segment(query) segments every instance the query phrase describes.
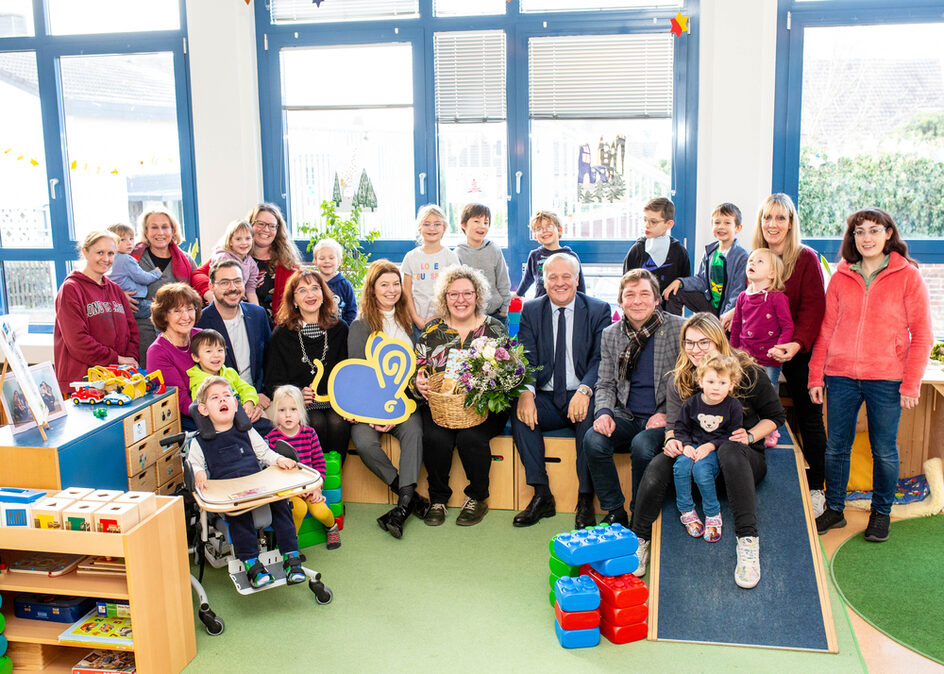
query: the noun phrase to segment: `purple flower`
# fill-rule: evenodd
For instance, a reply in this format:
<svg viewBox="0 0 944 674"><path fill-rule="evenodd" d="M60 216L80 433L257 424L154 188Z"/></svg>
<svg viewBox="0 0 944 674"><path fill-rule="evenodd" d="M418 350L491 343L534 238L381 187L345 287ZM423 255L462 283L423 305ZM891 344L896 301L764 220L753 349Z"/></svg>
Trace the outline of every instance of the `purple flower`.
<svg viewBox="0 0 944 674"><path fill-rule="evenodd" d="M460 380L464 385L468 386L469 383L471 379L471 375L467 372L461 376Z"/></svg>
<svg viewBox="0 0 944 674"><path fill-rule="evenodd" d="M522 375L524 371L524 367L519 365L516 369L515 372L515 376L520 376Z"/></svg>
<svg viewBox="0 0 944 674"><path fill-rule="evenodd" d="M490 388L494 388L496 384L496 383L494 379L490 379L492 380L489 380L489 386Z"/></svg>
<svg viewBox="0 0 944 674"><path fill-rule="evenodd" d="M508 360L509 356L508 351L504 348L500 347L496 349L495 356L496 360L501 361Z"/></svg>

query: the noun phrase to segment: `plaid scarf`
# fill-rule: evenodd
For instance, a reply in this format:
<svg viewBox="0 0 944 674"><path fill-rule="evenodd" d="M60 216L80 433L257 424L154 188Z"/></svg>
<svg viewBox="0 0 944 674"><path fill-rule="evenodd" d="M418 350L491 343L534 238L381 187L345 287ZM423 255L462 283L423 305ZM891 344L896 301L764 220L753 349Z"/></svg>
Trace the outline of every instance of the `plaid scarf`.
<svg viewBox="0 0 944 674"><path fill-rule="evenodd" d="M628 379L635 368L641 353L651 337L664 322L664 315L661 309L657 307L651 316L641 328L636 330L624 316L620 323L624 334L628 340L627 345L619 357L619 379Z"/></svg>

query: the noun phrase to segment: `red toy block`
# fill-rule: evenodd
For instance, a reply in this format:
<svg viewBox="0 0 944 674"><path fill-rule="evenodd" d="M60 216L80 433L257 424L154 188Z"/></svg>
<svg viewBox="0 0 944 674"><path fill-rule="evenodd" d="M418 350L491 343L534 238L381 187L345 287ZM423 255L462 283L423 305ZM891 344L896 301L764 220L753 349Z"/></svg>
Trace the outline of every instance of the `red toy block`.
<svg viewBox="0 0 944 674"><path fill-rule="evenodd" d="M599 626L601 617L599 609L595 610L570 612L564 611L560 608L559 604L555 601L554 608L557 621L560 626L566 630L575 630L595 628Z"/></svg>
<svg viewBox="0 0 944 674"><path fill-rule="evenodd" d="M601 596L601 601L615 608L622 608L642 604L647 601L649 593L646 583L632 574L627 574L611 577L601 575L587 564L585 573L598 585ZM584 573L583 566L581 572Z"/></svg>
<svg viewBox="0 0 944 674"><path fill-rule="evenodd" d="M335 519L336 523L338 527L339 531L343 530L344 522L344 516L342 515L340 516L336 516Z"/></svg>
<svg viewBox="0 0 944 674"><path fill-rule="evenodd" d="M600 628L601 635L614 644L623 644L635 641L646 639L648 634L648 627L646 622L623 626L615 626L601 619Z"/></svg>
<svg viewBox="0 0 944 674"><path fill-rule="evenodd" d="M600 608L601 620L606 620L611 626L623 626L630 625L646 621L648 617L648 608L647 604L643 604L620 608L614 607L607 603L602 603Z"/></svg>

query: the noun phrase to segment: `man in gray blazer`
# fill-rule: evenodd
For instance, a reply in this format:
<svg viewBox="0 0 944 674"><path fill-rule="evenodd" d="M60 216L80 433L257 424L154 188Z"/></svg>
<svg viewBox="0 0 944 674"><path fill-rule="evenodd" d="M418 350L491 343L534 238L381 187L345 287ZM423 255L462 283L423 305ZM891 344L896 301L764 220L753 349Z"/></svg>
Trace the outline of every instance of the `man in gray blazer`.
<svg viewBox="0 0 944 674"><path fill-rule="evenodd" d="M679 354L682 317L661 312L659 283L649 271L638 268L629 271L622 277L618 296L625 318L604 330L601 342L601 358L595 395L595 417L592 429L585 436L583 446L595 490L602 508L608 512L602 522L609 523L617 522L629 526L623 495L613 457L614 452L631 452L633 499L645 469L652 457L662 449L666 419L666 388L671 378L666 376L675 366Z"/></svg>

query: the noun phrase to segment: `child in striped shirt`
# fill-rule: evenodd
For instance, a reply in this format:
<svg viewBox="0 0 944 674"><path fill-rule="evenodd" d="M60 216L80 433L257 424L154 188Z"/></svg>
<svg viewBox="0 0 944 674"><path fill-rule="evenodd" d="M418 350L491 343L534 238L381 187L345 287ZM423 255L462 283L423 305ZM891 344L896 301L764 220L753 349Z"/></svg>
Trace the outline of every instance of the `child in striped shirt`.
<svg viewBox="0 0 944 674"><path fill-rule="evenodd" d="M266 435L266 439L272 449L280 439L287 442L295 449L299 461L317 471L324 477L326 469L326 463L317 434L307 423L306 409L301 391L296 386L286 385L275 390L270 409L275 410L275 428ZM325 502L325 498L320 488L290 499L294 523L298 531L306 514L311 513L327 530L327 549L332 550L340 547L339 529L333 514Z"/></svg>

